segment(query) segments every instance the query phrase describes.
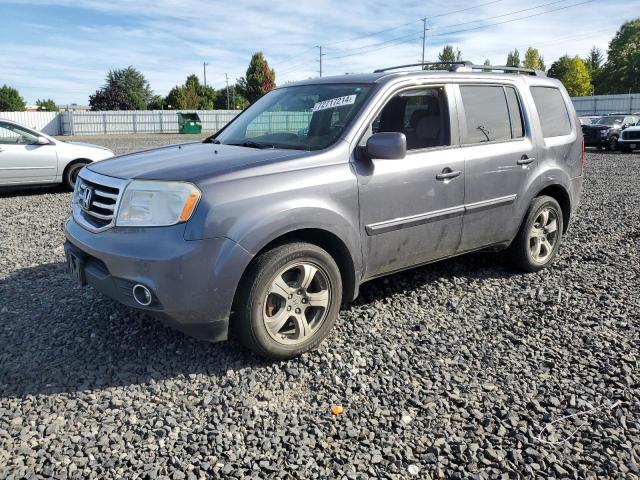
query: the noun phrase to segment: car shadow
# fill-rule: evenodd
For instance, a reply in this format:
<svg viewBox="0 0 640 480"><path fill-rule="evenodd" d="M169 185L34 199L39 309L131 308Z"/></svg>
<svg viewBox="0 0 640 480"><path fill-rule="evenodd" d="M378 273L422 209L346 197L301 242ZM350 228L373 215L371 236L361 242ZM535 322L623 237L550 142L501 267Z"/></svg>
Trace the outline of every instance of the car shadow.
<svg viewBox="0 0 640 480"><path fill-rule="evenodd" d="M233 341L213 344L197 340L164 326L158 321L133 309L125 307L89 288L76 288L69 277L65 264L60 262L20 269L0 279L0 396L21 397L33 395L80 391L138 384L195 374L223 375L230 369L267 367L271 362L248 352ZM349 309L421 286L442 277L465 279L508 277L516 273L496 262L496 254L475 254L456 258L368 282L361 286L359 298Z"/></svg>
<svg viewBox="0 0 640 480"><path fill-rule="evenodd" d="M26 186L22 185L18 186L4 186L0 187L0 198L21 197L34 195L68 193L72 193L59 184L47 184L45 185L38 185Z"/></svg>

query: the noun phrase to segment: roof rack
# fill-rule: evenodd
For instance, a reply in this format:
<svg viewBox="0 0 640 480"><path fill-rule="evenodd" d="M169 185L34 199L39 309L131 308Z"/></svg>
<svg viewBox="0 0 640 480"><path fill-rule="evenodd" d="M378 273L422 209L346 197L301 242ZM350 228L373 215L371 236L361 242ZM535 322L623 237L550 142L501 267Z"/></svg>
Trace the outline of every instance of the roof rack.
<svg viewBox="0 0 640 480"><path fill-rule="evenodd" d="M468 61L457 61L455 62L426 62L389 67L375 70L374 73L380 73L392 70L403 69L411 67L440 66L448 66L447 70L453 72L470 72L476 70L487 71L485 72L493 71L519 73L535 76L546 76L544 72L538 70L526 68L505 66L476 65Z"/></svg>

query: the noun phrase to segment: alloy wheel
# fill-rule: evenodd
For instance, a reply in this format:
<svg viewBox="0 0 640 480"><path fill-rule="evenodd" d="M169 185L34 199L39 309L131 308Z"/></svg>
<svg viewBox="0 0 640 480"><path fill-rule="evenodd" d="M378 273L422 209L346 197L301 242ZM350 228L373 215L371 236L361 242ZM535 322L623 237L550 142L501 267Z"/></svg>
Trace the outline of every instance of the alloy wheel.
<svg viewBox="0 0 640 480"><path fill-rule="evenodd" d="M544 207L538 214L530 230L529 237L529 248L532 259L537 263L541 264L546 262L552 256L558 237L558 216L555 210L549 207Z"/></svg>
<svg viewBox="0 0 640 480"><path fill-rule="evenodd" d="M305 341L316 332L325 320L330 306L332 293L328 275L320 265L309 262L301 261L288 265L283 269L272 279L271 284L263 303L263 321L269 335L278 343L289 345L296 345Z"/></svg>

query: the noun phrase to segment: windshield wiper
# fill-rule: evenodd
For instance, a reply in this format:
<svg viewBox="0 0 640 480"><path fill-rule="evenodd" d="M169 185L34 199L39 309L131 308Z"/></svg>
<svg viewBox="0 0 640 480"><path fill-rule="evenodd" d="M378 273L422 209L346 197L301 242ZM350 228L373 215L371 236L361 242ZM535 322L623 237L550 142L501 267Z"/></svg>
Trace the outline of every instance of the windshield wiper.
<svg viewBox="0 0 640 480"><path fill-rule="evenodd" d="M238 146L242 146L244 147L261 149L274 148L274 145L255 142L251 140L245 140L245 141L238 143L229 143L228 145Z"/></svg>

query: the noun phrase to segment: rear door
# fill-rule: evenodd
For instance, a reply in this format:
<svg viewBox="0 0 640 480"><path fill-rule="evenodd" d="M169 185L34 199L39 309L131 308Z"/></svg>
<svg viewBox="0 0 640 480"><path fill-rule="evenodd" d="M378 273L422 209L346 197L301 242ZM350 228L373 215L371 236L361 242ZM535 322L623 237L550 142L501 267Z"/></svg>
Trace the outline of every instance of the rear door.
<svg viewBox="0 0 640 480"><path fill-rule="evenodd" d="M531 128L524 120L522 99L514 86L506 84L460 84L459 89L461 142L465 165L465 210L460 248L461 252L511 240L515 235L521 219L516 207L518 197L532 177L532 172L536 167L536 155Z"/></svg>
<svg viewBox="0 0 640 480"><path fill-rule="evenodd" d="M37 144L37 133L18 127L10 123L0 122L0 184L44 183L54 181L57 173L57 157L55 145L43 145Z"/></svg>
<svg viewBox="0 0 640 480"><path fill-rule="evenodd" d="M464 195L464 161L459 147L450 138L457 138L457 123L451 122L451 117L455 118L455 103L448 87L437 86L408 89L395 94L388 100L360 143L362 149L369 134L380 132L401 132L406 135L408 148L406 158L397 160L369 159L357 154L354 164L358 181L362 236L367 278L452 255L456 252L461 233Z"/></svg>

